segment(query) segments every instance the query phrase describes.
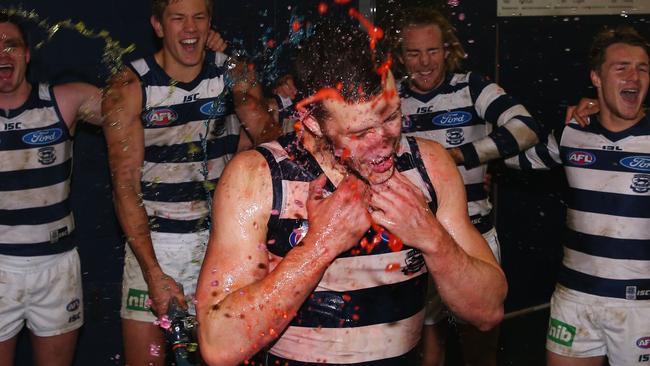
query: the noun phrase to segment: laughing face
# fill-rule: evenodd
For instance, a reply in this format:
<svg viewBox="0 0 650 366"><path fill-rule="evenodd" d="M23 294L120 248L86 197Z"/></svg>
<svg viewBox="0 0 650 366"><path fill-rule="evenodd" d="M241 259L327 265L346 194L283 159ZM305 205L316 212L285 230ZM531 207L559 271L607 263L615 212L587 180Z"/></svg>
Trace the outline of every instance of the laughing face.
<svg viewBox="0 0 650 366"><path fill-rule="evenodd" d="M183 66L194 66L198 65L203 61L204 49L210 25L210 15L205 0L181 0L177 1L170 1L168 6L165 9L161 19L152 16L151 21L157 36L163 39L164 50L172 57L173 61Z"/></svg>
<svg viewBox="0 0 650 366"><path fill-rule="evenodd" d="M352 170L372 184L382 183L391 177L395 168L395 155L400 136L401 122L401 115L399 98L395 90L394 80L390 77L382 94L375 97L370 101L350 104L335 100L327 100L323 102L329 116L324 125L324 134L330 142L336 156L347 168Z"/></svg>
<svg viewBox="0 0 650 366"><path fill-rule="evenodd" d="M615 121L630 122L635 122L644 116L643 103L648 92L649 80L649 60L648 55L642 47L627 45L620 42L607 47L605 54L605 61L598 72L592 71L591 75L592 81L597 88L601 105L601 112L604 116L609 117Z"/></svg>
<svg viewBox="0 0 650 366"><path fill-rule="evenodd" d="M29 50L17 26L11 23L0 23L0 93L13 93L22 85L26 82L25 78L27 66L30 56Z"/></svg>
<svg viewBox="0 0 650 366"><path fill-rule="evenodd" d="M445 76L446 71L445 66L445 60L447 53L444 46L442 34L439 25L415 25L404 28L402 32L402 48L399 56L400 60L405 66L409 79L409 86L415 92L423 94L433 90L441 84Z"/></svg>

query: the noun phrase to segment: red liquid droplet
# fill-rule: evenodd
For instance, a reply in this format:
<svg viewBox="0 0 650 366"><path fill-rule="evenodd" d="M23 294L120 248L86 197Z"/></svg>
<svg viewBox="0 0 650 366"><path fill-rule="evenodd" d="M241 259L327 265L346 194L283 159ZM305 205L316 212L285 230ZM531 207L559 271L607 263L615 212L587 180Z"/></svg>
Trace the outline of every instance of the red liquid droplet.
<svg viewBox="0 0 650 366"><path fill-rule="evenodd" d="M328 8L327 4L323 2L320 2L318 6L318 11L320 15L324 15L327 12Z"/></svg>
<svg viewBox="0 0 650 366"><path fill-rule="evenodd" d="M391 263L387 265L385 269L386 272L390 272L395 271L400 269L400 264L398 263Z"/></svg>

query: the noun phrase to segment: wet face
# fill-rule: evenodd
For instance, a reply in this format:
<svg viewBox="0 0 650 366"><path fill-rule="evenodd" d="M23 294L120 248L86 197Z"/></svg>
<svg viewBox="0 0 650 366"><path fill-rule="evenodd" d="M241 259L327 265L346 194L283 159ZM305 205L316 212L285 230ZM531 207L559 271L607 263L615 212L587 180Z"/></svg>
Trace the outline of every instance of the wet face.
<svg viewBox="0 0 650 366"><path fill-rule="evenodd" d="M29 50L17 26L11 23L0 23L0 93L11 93L17 90L22 84L26 82L25 76L30 56Z"/></svg>
<svg viewBox="0 0 650 366"><path fill-rule="evenodd" d="M372 184L382 183L391 177L395 168L395 155L400 137L401 121L401 114L398 94L396 93L394 81L390 80L383 93L366 102L350 104L341 101L327 100L323 103L330 117L322 124L325 136L332 146L335 155L348 168L354 171Z"/></svg>
<svg viewBox="0 0 650 366"><path fill-rule="evenodd" d="M402 44L401 53L399 56L400 60L405 66L409 79L409 86L415 92L424 94L434 89L440 85L444 79L446 71L445 68L445 60L447 52L445 51L442 33L439 26L435 25L423 25L421 26L408 26L402 30Z"/></svg>
<svg viewBox="0 0 650 366"><path fill-rule="evenodd" d="M163 13L162 20L152 16L151 21L157 36L163 38L163 47L171 56L175 61L185 66L195 66L201 63L203 59L205 45L210 26L210 15L205 0L178 0L169 2Z"/></svg>
<svg viewBox="0 0 650 366"><path fill-rule="evenodd" d="M643 103L647 95L649 83L649 60L648 55L642 47L633 46L621 43L616 43L607 48L605 54L605 61L598 72L592 71L591 75L592 81L597 88L601 105L601 113L609 114L615 119L635 122L643 116Z"/></svg>

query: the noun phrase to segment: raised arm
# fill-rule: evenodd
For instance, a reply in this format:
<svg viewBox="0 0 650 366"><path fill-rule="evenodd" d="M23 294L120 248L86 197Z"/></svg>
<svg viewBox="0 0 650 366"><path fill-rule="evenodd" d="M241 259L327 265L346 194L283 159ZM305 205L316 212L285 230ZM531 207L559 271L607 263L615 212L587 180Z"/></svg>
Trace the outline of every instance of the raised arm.
<svg viewBox="0 0 650 366"><path fill-rule="evenodd" d="M107 142L109 162L112 178L114 202L117 216L127 240L137 259L146 281L154 312L159 315L166 314L170 296L176 296L180 304L184 305L185 301L176 282L162 272L153 248L147 214L141 198L141 171L144 159L144 131L140 118L142 107L142 94L139 80L131 70L127 70L114 76L106 92L102 107L106 119L103 125L103 131Z"/></svg>
<svg viewBox="0 0 650 366"><path fill-rule="evenodd" d="M309 230L304 239L279 261L270 261L266 248L267 222L271 214L272 189L269 169L263 158L256 151L248 151L237 155L226 168L216 189L213 210L214 222L206 255L202 268L197 289L197 313L199 324L199 343L203 359L210 365L238 365L278 337L289 324L299 308L316 286L330 263L339 253L352 247L369 227L369 218L363 184L353 178L343 182L334 194L327 198L322 197L323 178L310 184L310 197L306 203L309 216Z"/></svg>
<svg viewBox="0 0 650 366"><path fill-rule="evenodd" d="M274 140L282 134L281 126L273 117L269 109L261 87L255 78L255 74L253 70L248 69L248 66L240 63L232 70L233 78L233 83L232 90L236 113L242 124L255 145Z"/></svg>
<svg viewBox="0 0 650 366"><path fill-rule="evenodd" d="M487 122L498 126L487 136L449 151L457 164L463 164L468 168L472 168L496 159L512 156L534 145L540 140L541 128L537 122L530 114L523 105L519 104L498 85L488 81L476 73L470 73L468 80L473 103L477 114Z"/></svg>
<svg viewBox="0 0 650 366"><path fill-rule="evenodd" d="M102 97L102 91L95 86L87 83L79 82L74 82L53 86L54 94L65 121L69 128L73 130L77 120L83 120L99 126L103 120L101 111Z"/></svg>
<svg viewBox="0 0 650 366"><path fill-rule="evenodd" d="M418 140L423 160L437 196L438 208L435 214L430 211L420 190L397 171L390 180L380 186L373 187L372 207L377 209L372 214L376 221L410 245L421 250L440 296L454 314L483 330L490 329L499 323L503 315L503 303L507 290L505 277L487 244L469 220L463 182L453 160L439 144L426 140Z"/></svg>

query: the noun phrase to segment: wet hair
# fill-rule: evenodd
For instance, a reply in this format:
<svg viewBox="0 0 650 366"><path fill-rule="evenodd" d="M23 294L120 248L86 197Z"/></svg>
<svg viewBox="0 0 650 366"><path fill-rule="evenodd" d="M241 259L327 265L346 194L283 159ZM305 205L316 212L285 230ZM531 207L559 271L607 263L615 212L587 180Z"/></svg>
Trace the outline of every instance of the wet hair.
<svg viewBox="0 0 650 366"><path fill-rule="evenodd" d="M632 46L640 47L644 49L647 55L650 55L650 43L633 28L631 26L623 25L612 29L608 28L602 30L594 37L589 54L589 62L591 70L598 72L604 63L607 48L614 44L620 43Z"/></svg>
<svg viewBox="0 0 650 366"><path fill-rule="evenodd" d="M367 33L351 22L340 22L336 23L330 20L324 20L315 26L313 35L307 39L297 53L294 69L294 80L299 93L306 97L312 96L324 88L340 88L339 93L347 103L357 103L371 98L380 94L383 90L381 75L376 71L379 62L382 58L379 46L373 51L370 46L370 39ZM311 105L313 117L321 123L326 120L328 116L327 112L321 102L316 102Z"/></svg>
<svg viewBox="0 0 650 366"><path fill-rule="evenodd" d="M449 54L445 59L445 64L446 72L455 72L460 70L462 62L466 57L466 53L456 34L456 30L445 16L439 11L431 7L423 6L405 8L398 16L397 24L391 31L391 38L394 52L401 54L402 50L402 38L405 29L409 27L416 27L434 25L438 26L441 31L444 48Z"/></svg>
<svg viewBox="0 0 650 366"><path fill-rule="evenodd" d="M28 49L29 47L30 41L26 30L25 23L19 18L0 11L0 23L8 23L12 24L16 26L23 41Z"/></svg>
<svg viewBox="0 0 650 366"><path fill-rule="evenodd" d="M161 20L163 16L164 11L170 3L176 2L182 0L152 0L152 15L156 17L157 19ZM204 0L207 8L209 16L211 16L213 11L213 0Z"/></svg>

